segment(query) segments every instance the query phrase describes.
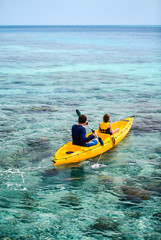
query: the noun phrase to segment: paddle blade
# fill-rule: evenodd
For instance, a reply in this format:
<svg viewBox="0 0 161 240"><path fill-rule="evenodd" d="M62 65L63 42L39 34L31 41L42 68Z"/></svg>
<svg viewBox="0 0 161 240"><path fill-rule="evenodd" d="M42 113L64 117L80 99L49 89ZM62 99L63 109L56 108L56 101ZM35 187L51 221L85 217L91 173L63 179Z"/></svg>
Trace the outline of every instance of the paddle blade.
<svg viewBox="0 0 161 240"><path fill-rule="evenodd" d="M80 111L77 109L76 108L76 113L78 117L81 115Z"/></svg>
<svg viewBox="0 0 161 240"><path fill-rule="evenodd" d="M98 138L101 145L103 146L104 145L103 141L100 137Z"/></svg>

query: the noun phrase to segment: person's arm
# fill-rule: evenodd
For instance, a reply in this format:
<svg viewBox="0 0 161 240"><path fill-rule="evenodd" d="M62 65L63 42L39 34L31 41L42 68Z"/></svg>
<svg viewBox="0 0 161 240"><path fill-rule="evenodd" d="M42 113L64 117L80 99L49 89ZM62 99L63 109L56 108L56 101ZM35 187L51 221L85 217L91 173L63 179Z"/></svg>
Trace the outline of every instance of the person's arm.
<svg viewBox="0 0 161 240"><path fill-rule="evenodd" d="M110 123L109 127L112 134L114 134L114 132Z"/></svg>
<svg viewBox="0 0 161 240"><path fill-rule="evenodd" d="M117 128L113 131L111 124L110 123L109 127L112 134L112 135L120 130L118 129L120 128Z"/></svg>
<svg viewBox="0 0 161 240"><path fill-rule="evenodd" d="M92 134L87 137L86 136L86 131L84 127L81 129L80 138L81 138L81 142L85 144L85 143L90 141L91 140L95 137L94 134Z"/></svg>

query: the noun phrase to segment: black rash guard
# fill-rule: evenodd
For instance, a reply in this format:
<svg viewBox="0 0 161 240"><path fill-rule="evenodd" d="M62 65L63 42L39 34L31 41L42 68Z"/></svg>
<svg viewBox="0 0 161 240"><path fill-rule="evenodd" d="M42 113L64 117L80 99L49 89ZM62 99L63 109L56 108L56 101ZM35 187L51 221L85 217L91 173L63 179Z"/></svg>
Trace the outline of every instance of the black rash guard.
<svg viewBox="0 0 161 240"><path fill-rule="evenodd" d="M92 134L87 137L86 136L86 130L83 126L75 124L75 125L72 126L72 134L73 144L76 145L82 146L86 146L86 143L93 139L95 136Z"/></svg>

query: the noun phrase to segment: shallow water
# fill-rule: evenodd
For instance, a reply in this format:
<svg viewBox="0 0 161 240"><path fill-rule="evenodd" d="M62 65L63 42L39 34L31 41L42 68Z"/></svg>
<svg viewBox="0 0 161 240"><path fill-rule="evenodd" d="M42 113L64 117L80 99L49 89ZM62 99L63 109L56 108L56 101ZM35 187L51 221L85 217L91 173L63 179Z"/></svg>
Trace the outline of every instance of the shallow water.
<svg viewBox="0 0 161 240"><path fill-rule="evenodd" d="M1 213L0 228L0 239L7 239L125 239L129 240L138 239L161 239L160 227L161 213L161 186L160 182L161 156L161 110L160 106L161 98L161 27L88 27L61 27L0 27L0 121L0 209ZM135 115L133 126L127 137L117 146L103 155L98 163L98 157L79 163L54 168L52 161L54 154L59 147L71 139L71 125L77 121L76 108L87 115L91 126L96 129L104 113L109 113L113 122L123 118Z"/></svg>

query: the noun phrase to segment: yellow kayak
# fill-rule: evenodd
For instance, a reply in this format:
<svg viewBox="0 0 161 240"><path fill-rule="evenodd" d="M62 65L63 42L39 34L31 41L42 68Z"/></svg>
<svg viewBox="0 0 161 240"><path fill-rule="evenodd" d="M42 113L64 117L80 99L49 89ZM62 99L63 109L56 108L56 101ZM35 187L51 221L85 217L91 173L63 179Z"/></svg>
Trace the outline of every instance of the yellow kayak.
<svg viewBox="0 0 161 240"><path fill-rule="evenodd" d="M74 163L81 161L83 161L87 159L92 158L105 152L112 148L120 142L128 133L129 132L133 122L134 116L132 116L132 117L120 120L111 124L114 131L117 128L119 128L119 132L116 132L112 137L108 134L98 132L98 130L95 131L98 135L103 140L104 144L103 146L99 143L96 145L89 147L80 146L74 145L73 146L72 141L67 143L58 149L54 156L53 161L54 165L57 166L65 164ZM90 132L87 136L91 134Z"/></svg>

